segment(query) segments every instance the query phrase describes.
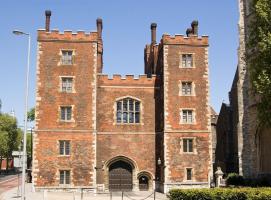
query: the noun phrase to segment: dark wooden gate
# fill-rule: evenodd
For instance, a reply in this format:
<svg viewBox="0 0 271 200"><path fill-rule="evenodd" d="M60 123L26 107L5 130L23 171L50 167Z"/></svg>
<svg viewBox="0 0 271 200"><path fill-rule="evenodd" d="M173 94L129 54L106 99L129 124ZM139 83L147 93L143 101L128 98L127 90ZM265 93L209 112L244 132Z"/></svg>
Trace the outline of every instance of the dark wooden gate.
<svg viewBox="0 0 271 200"><path fill-rule="evenodd" d="M109 188L112 192L112 190L117 191L127 191L132 190L132 166L127 163L123 161L118 161L114 163L109 167Z"/></svg>
<svg viewBox="0 0 271 200"><path fill-rule="evenodd" d="M146 190L145 191L149 190L149 178L146 176L140 176L139 179L139 189L142 191Z"/></svg>

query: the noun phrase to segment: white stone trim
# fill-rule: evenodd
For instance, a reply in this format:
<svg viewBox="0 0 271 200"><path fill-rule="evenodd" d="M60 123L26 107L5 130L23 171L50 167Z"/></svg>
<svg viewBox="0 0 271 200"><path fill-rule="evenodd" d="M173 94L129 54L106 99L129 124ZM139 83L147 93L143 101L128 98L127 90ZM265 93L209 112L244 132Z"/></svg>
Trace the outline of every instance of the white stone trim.
<svg viewBox="0 0 271 200"><path fill-rule="evenodd" d="M164 57L163 62L164 68L163 66L164 74L164 96L164 132L165 130L164 137L164 142L163 140L164 146L164 167L165 165L164 172L164 182L168 182L171 179L169 171L169 160L168 156L169 152L168 144L167 143L169 138L167 134L166 133L167 130L172 128L171 127L168 118L168 83L169 79L168 64L168 55L169 47L168 45L164 45L163 49L163 53Z"/></svg>
<svg viewBox="0 0 271 200"><path fill-rule="evenodd" d="M37 129L39 125L39 109L41 98L40 93L39 93L41 85L40 74L40 63L41 53L42 55L43 51L41 51L41 44L38 40L37 47L37 54L36 73L36 83L37 87L36 88L36 97L35 116L35 129ZM34 187L37 183L37 178L39 171L39 165L38 160L36 154L36 150L39 143L38 133L35 130L33 133L33 149L32 168L32 186Z"/></svg>
<svg viewBox="0 0 271 200"><path fill-rule="evenodd" d="M157 133L155 132L123 132L120 131L116 132L97 132L98 135L127 135L125 134L130 135L134 134L137 135L154 135Z"/></svg>
<svg viewBox="0 0 271 200"><path fill-rule="evenodd" d="M96 189L97 187L96 174L96 170L95 168L97 164L97 120L96 114L97 116L97 61L98 57L97 55L98 47L98 43L93 43L92 48L93 46L93 81L91 84L93 89L92 96L92 126L94 131L93 132L94 139L93 143L92 148L94 152L94 158L89 157L91 158L93 162L93 166L92 171L90 169L90 175L92 176L93 180L93 182L90 181L90 185L92 184Z"/></svg>
<svg viewBox="0 0 271 200"><path fill-rule="evenodd" d="M124 89L160 89L160 87L146 86L121 86L111 85L109 86L97 86L100 88L109 88Z"/></svg>
<svg viewBox="0 0 271 200"><path fill-rule="evenodd" d="M91 133L95 130L91 129L38 129L34 131L37 132L85 132L90 133L91 131Z"/></svg>
<svg viewBox="0 0 271 200"><path fill-rule="evenodd" d="M211 185L211 181L213 177L213 165L212 160L213 155L212 140L211 123L211 115L210 98L210 93L209 68L209 54L208 47L205 47L205 60L204 58L205 69L204 78L206 78L206 105L207 115L205 116L207 120L207 128L209 131L209 142L208 140L209 146L209 160L208 165L209 170L208 179L209 185Z"/></svg>
<svg viewBox="0 0 271 200"><path fill-rule="evenodd" d="M170 134L179 133L205 133L209 134L211 132L208 130L197 130L191 129L187 130L183 129L184 130L169 130L165 133L172 133Z"/></svg>

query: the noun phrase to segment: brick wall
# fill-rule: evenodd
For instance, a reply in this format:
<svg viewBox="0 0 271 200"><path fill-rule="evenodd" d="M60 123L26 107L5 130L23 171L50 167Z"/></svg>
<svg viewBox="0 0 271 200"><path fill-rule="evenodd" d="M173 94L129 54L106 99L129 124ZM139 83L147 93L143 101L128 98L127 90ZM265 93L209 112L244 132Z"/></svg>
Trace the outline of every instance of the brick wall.
<svg viewBox="0 0 271 200"><path fill-rule="evenodd" d="M96 77L97 55L96 33L87 34L80 32L73 34L68 31L61 35L58 31L46 32L41 29L38 33L38 52L37 75L36 129L34 137L34 184L37 186L59 186L59 169L66 169L71 170L71 186L93 186L94 182L94 174L95 149L94 147L96 123L94 116L95 112L92 105L95 105ZM72 76L74 79L74 88L72 93L61 92L61 76ZM71 146L71 156L59 156L58 140L70 140ZM72 106L72 120L69 122L64 122L60 120L60 105ZM61 50L73 50L74 56L73 65L65 65L61 64Z"/></svg>
<svg viewBox="0 0 271 200"><path fill-rule="evenodd" d="M155 175L155 115L155 105L157 104L155 96L155 91L159 91L159 78L154 76L151 78L147 78L147 76L143 75L136 79L131 75L124 76L114 75L110 80L107 75L98 75L98 95L97 100L99 103L97 106L97 123L98 127L97 142L97 165L100 166L104 163L110 164L110 160L120 157L125 157L132 160L132 162L135 167L134 176L136 176L142 171L149 172L153 179ZM139 100L141 104L140 117L141 119L139 124L118 124L116 121L116 101L128 97ZM97 182L106 186L108 186L108 166L104 166L104 170L97 174Z"/></svg>

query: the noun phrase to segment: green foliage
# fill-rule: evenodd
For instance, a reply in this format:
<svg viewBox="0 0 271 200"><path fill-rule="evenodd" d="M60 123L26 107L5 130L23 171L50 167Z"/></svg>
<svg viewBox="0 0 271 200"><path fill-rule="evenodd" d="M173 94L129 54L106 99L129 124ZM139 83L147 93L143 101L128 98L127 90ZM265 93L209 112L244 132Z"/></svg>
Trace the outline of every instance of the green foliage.
<svg viewBox="0 0 271 200"><path fill-rule="evenodd" d="M32 137L30 133L27 133L26 138L27 142L26 143L26 147L27 157L30 157L31 155L31 137ZM22 132L21 128L18 136L18 140L21 142L23 139L23 130Z"/></svg>
<svg viewBox="0 0 271 200"><path fill-rule="evenodd" d="M244 181L243 177L236 173L229 173L226 179L227 185L243 186L244 185Z"/></svg>
<svg viewBox="0 0 271 200"><path fill-rule="evenodd" d="M7 135L7 152L6 157L10 158L12 155L12 151L17 150L20 143L20 142L18 139L19 135L19 131L17 127L17 123L16 118L13 117L7 114L1 114L0 117L0 130L1 134L6 133Z"/></svg>
<svg viewBox="0 0 271 200"><path fill-rule="evenodd" d="M0 131L0 157L4 158L7 157L8 151L8 133L4 131Z"/></svg>
<svg viewBox="0 0 271 200"><path fill-rule="evenodd" d="M216 188L214 189L187 189L183 190L179 189L174 189L169 192L168 196L170 200L266 200L271 198L271 189L269 188L236 188L232 189L226 188Z"/></svg>
<svg viewBox="0 0 271 200"><path fill-rule="evenodd" d="M35 120L35 108L31 108L27 113L27 120L30 121L30 122Z"/></svg>
<svg viewBox="0 0 271 200"><path fill-rule="evenodd" d="M258 116L260 123L265 124L271 125L271 62L271 4L271 0L253 0L251 7L252 12L252 16L249 28L248 46L250 50L247 55L247 61L249 68L250 74L250 78L252 86L254 92L259 98L258 107L257 105L258 112Z"/></svg>

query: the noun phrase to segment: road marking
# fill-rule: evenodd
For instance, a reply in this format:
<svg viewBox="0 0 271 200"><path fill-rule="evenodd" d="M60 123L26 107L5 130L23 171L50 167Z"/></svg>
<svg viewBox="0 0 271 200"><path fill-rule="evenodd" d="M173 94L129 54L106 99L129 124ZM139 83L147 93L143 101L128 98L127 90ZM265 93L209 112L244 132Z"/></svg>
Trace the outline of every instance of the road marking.
<svg viewBox="0 0 271 200"><path fill-rule="evenodd" d="M5 180L0 182L0 184L10 181L15 180L13 179L18 179L18 177L13 177L13 178Z"/></svg>

